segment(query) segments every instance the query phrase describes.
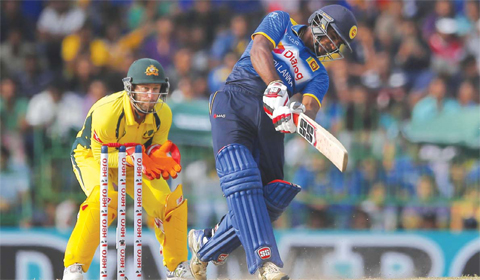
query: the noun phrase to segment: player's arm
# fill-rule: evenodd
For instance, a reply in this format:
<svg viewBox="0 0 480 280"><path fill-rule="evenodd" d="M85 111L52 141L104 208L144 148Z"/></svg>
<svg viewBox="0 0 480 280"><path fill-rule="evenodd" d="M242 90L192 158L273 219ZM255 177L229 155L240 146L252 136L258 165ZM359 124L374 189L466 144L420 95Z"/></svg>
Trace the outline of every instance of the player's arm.
<svg viewBox="0 0 480 280"><path fill-rule="evenodd" d="M305 107L305 114L309 117L313 119L315 119L316 116L320 108L320 104L318 100L313 96L308 94L304 94L306 95L303 95L302 103Z"/></svg>
<svg viewBox="0 0 480 280"><path fill-rule="evenodd" d="M274 48L273 44L268 38L261 34L253 34L254 39L253 44L250 52L250 56L252 64L256 71L262 79L267 85L271 82L277 80L281 80L274 66L273 57L272 52Z"/></svg>
<svg viewBox="0 0 480 280"><path fill-rule="evenodd" d="M98 109L92 112L91 130L91 135L90 139L91 143L91 148L94 158L100 163L101 152L101 148L103 144L114 143L118 142L115 136L115 128L116 124L112 124L109 122L110 118L106 117L101 110ZM111 147L108 154L108 166L112 168L118 167L118 149Z"/></svg>

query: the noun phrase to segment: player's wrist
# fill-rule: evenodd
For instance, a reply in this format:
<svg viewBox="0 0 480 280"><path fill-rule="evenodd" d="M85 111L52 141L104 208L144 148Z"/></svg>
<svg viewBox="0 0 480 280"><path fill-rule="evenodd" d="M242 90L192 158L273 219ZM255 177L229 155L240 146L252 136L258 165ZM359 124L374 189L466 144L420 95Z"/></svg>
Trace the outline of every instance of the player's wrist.
<svg viewBox="0 0 480 280"><path fill-rule="evenodd" d="M279 83L283 84L283 81L279 79L278 80L274 80L268 83L270 84L268 84L269 86L275 83Z"/></svg>

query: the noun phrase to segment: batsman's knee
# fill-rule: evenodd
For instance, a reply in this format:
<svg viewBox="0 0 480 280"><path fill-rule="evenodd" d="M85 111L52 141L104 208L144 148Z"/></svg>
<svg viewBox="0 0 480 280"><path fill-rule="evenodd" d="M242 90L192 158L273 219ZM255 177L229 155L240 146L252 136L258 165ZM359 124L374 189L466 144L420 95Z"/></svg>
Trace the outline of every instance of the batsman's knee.
<svg viewBox="0 0 480 280"><path fill-rule="evenodd" d="M264 186L264 196L267 208L271 221L277 220L294 198L300 191L301 187L286 181L280 180L275 180Z"/></svg>
<svg viewBox="0 0 480 280"><path fill-rule="evenodd" d="M218 153L216 157L216 164L221 186L225 196L227 197L234 193L247 190L256 189L261 189L261 179L258 167L250 151L245 146L238 144L231 144L222 148Z"/></svg>

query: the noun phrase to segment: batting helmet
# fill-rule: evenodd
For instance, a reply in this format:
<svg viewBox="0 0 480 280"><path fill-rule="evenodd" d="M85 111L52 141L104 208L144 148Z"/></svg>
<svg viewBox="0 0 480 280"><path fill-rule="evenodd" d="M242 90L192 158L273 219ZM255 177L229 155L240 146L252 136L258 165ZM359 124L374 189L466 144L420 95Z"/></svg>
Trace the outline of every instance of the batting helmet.
<svg viewBox="0 0 480 280"><path fill-rule="evenodd" d="M309 17L308 22L310 25L313 33L315 37L320 36L326 36L328 26L331 26L340 37L346 46L352 51L351 43L357 34L357 22L355 17L351 11L344 7L340 5L328 5L316 11ZM336 51L338 52L338 48Z"/></svg>

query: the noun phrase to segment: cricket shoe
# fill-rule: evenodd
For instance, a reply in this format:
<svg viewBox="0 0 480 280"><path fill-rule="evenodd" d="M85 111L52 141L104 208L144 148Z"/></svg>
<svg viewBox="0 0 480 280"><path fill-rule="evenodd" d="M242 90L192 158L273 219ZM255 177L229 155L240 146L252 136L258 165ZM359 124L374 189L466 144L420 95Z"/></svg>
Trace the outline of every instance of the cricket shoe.
<svg viewBox="0 0 480 280"><path fill-rule="evenodd" d="M82 280L84 279L83 275L83 271L82 266L81 264L76 263L74 264L69 266L65 268L63 278L63 280Z"/></svg>
<svg viewBox="0 0 480 280"><path fill-rule="evenodd" d="M186 261L179 264L174 271L169 271L167 267L166 271L167 269L167 280L179 280L192 279L192 276L190 272L189 267L188 261Z"/></svg>
<svg viewBox="0 0 480 280"><path fill-rule="evenodd" d="M282 272L280 270L278 266L271 262L267 262L263 264L263 266L259 268L259 279L262 280L290 280L289 276Z"/></svg>
<svg viewBox="0 0 480 280"><path fill-rule="evenodd" d="M208 263L201 261L197 254L200 249L208 240L204 235L204 230L199 230L191 229L188 235L188 245L190 250L192 254L192 257L190 261L190 269L193 276L196 280L206 280L206 271Z"/></svg>

